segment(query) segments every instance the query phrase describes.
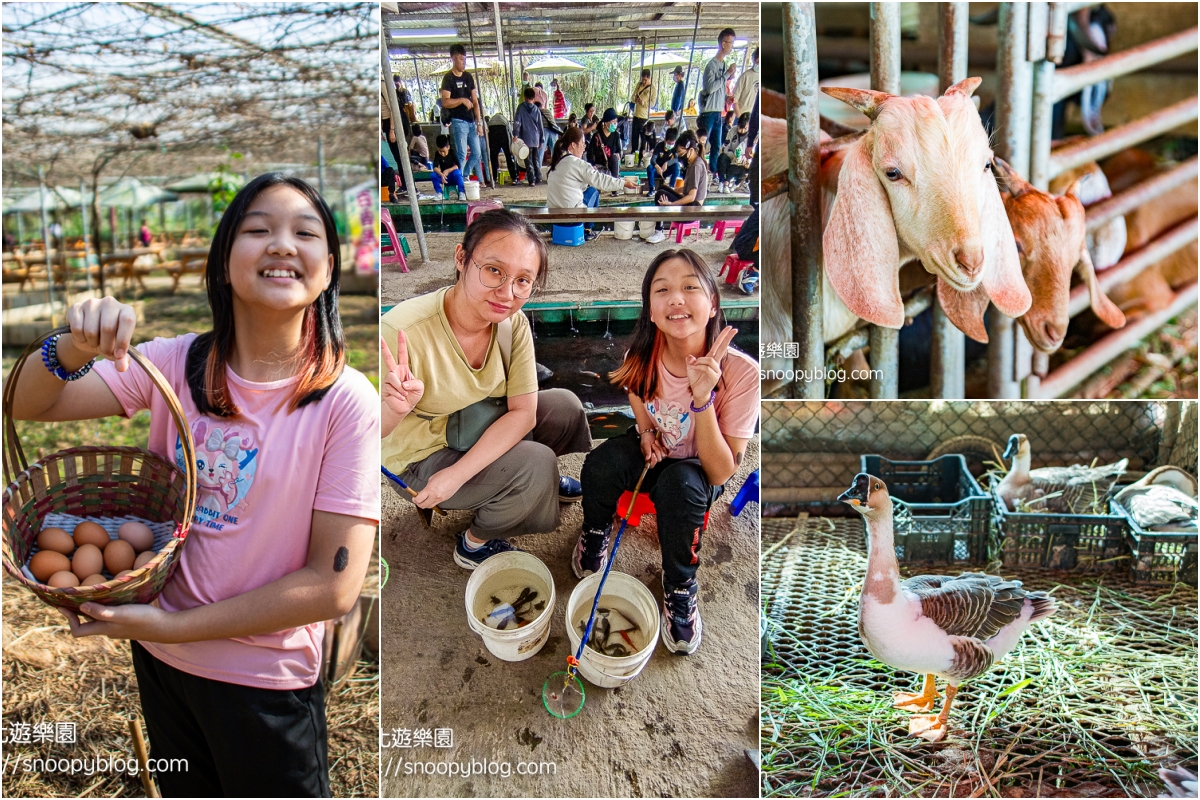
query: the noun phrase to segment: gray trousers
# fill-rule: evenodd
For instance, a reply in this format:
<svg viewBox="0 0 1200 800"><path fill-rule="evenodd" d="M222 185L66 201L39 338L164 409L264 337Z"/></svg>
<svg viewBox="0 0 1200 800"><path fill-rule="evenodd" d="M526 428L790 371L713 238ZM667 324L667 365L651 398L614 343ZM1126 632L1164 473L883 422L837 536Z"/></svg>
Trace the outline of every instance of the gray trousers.
<svg viewBox="0 0 1200 800"><path fill-rule="evenodd" d="M536 425L530 434L470 479L449 499L439 504L446 510L470 509L477 513L471 527L476 538L487 539L553 531L558 527L559 504L558 495L559 473L556 457L569 453L590 452L591 438L585 411L576 395L565 388L538 391ZM465 453L446 448L408 466L400 477L414 490L421 491L434 474L456 463Z"/></svg>

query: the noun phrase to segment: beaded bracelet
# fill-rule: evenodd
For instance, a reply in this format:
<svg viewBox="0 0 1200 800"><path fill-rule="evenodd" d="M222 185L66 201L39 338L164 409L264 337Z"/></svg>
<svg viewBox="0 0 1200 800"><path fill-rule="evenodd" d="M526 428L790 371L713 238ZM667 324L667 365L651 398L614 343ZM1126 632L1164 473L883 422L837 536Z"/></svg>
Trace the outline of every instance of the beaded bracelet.
<svg viewBox="0 0 1200 800"><path fill-rule="evenodd" d="M95 357L73 372L67 372L57 359L57 342L62 334L58 334L45 340L41 347L42 360L48 371L63 381L75 381L89 373L95 362Z"/></svg>
<svg viewBox="0 0 1200 800"><path fill-rule="evenodd" d="M694 400L689 402L689 408L692 413L700 413L708 409L715 401L717 394L715 388L711 393L709 400L702 406L698 408L694 405Z"/></svg>

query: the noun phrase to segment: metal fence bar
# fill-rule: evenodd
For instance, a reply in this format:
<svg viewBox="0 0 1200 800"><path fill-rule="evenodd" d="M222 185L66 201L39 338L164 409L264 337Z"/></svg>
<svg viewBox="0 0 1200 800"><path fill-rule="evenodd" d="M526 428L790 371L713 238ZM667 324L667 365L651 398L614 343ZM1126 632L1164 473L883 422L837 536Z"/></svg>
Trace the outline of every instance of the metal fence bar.
<svg viewBox="0 0 1200 800"><path fill-rule="evenodd" d="M418 199L418 194L408 153L408 142L403 135L404 127L399 123L401 111L399 107L390 65L385 29L381 34L381 65L386 99L397 136L400 154L398 167L402 172L408 192L410 208L419 251L423 260L427 261L429 257ZM392 247L400 247L399 243L393 242ZM381 148L387 145L381 142Z"/></svg>
<svg viewBox="0 0 1200 800"><path fill-rule="evenodd" d="M1150 266L1160 261L1196 239L1200 223L1193 217L1166 231L1136 251L1123 257L1118 263L1099 273L1097 280L1100 290L1106 292L1120 284L1130 280ZM1073 317L1089 306L1088 288L1082 284L1071 291L1069 313Z"/></svg>
<svg viewBox="0 0 1200 800"><path fill-rule="evenodd" d="M930 384L933 397L943 399L957 399L965 396L965 335L952 323L939 302L934 302L930 367ZM938 8L938 30L939 52L938 65L939 95L952 85L967 78L968 3L942 2Z"/></svg>
<svg viewBox="0 0 1200 800"><path fill-rule="evenodd" d="M1157 174L1134 185L1103 201L1093 204L1086 209L1086 227L1089 232L1096 230L1118 216L1126 214L1147 202L1158 197L1197 176L1198 172L1198 158L1193 157L1171 169Z"/></svg>
<svg viewBox="0 0 1200 800"><path fill-rule="evenodd" d="M1193 27L1184 31L1157 39L1132 48L1115 53L1089 63L1084 63L1059 70L1054 79L1052 100L1057 101L1076 93L1087 86L1143 69L1169 59L1197 49L1197 38L1200 29Z"/></svg>
<svg viewBox="0 0 1200 800"><path fill-rule="evenodd" d="M1193 283L1176 293L1173 301L1166 309L1143 317L1103 337L1044 378L1038 387L1037 396L1043 398L1051 398L1063 396L1096 371L1176 316L1197 303L1197 283Z"/></svg>
<svg viewBox="0 0 1200 800"><path fill-rule="evenodd" d="M870 7L870 31L871 53L870 73L872 90L900 95L900 49L901 39L900 4L890 2L871 2ZM875 398L894 398L898 397L899 330L872 326L869 336L870 346L870 365L873 371L870 383L870 397Z"/></svg>
<svg viewBox="0 0 1200 800"><path fill-rule="evenodd" d="M821 192L819 184L820 140L814 3L785 3L783 8L785 83L787 89L789 174L788 191L791 208L790 217L793 337L800 347L795 369L815 376L824 364L824 347L822 323L822 265ZM806 399L824 399L824 380L795 381L793 396Z"/></svg>
<svg viewBox="0 0 1200 800"><path fill-rule="evenodd" d="M1079 141L1053 151L1049 155L1048 173L1051 178L1090 161L1098 160L1138 144L1186 123L1196 120L1198 110L1197 97L1193 97L1174 104L1141 118L1109 130L1102 134Z"/></svg>

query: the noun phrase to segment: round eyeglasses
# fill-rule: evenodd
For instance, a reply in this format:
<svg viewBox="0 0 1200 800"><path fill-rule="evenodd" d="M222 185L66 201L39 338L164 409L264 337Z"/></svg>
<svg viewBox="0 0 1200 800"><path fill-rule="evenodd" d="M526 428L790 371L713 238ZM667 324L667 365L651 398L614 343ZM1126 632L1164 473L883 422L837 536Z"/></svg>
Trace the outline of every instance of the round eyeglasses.
<svg viewBox="0 0 1200 800"><path fill-rule="evenodd" d="M534 291L534 281L524 276L516 276L510 277L503 269L491 264L479 264L471 258L471 264L478 269L480 282L488 289L501 289L507 281L512 280L512 290L514 297L521 299L528 299Z"/></svg>

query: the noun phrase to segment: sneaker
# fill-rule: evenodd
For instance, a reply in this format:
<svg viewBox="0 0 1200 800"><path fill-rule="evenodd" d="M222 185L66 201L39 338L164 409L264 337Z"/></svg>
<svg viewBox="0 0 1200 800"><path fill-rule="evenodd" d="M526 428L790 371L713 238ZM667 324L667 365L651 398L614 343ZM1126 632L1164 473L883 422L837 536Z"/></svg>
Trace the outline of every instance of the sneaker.
<svg viewBox="0 0 1200 800"><path fill-rule="evenodd" d="M582 494L582 490L580 482L568 476L562 475L559 480L559 502L576 503L581 501Z"/></svg>
<svg viewBox="0 0 1200 800"><path fill-rule="evenodd" d="M612 530L611 522L603 531L589 530L583 530L580 535L571 561L573 571L577 578L582 579L603 569L607 561L609 552L609 540Z"/></svg>
<svg viewBox="0 0 1200 800"><path fill-rule="evenodd" d="M501 539L495 539L489 540L477 550L467 550L465 542L466 533L462 532L457 535L453 561L461 567L468 570L473 570L479 566L488 558L499 553L516 551L521 553L520 549Z"/></svg>
<svg viewBox="0 0 1200 800"><path fill-rule="evenodd" d="M722 182L718 184L717 193L720 194L724 194L728 193L727 184Z"/></svg>
<svg viewBox="0 0 1200 800"><path fill-rule="evenodd" d="M584 241L592 241L598 238L598 233L594 230L585 230L584 235Z"/></svg>
<svg viewBox="0 0 1200 800"><path fill-rule="evenodd" d="M672 586L663 581L664 598L660 629L662 640L668 651L685 655L694 653L700 645L702 632L702 623L698 608L698 585L694 577L684 586Z"/></svg>
<svg viewBox="0 0 1200 800"><path fill-rule="evenodd" d="M666 240L666 234L661 230L656 230L653 235L646 239L647 243L654 244L660 243Z"/></svg>

